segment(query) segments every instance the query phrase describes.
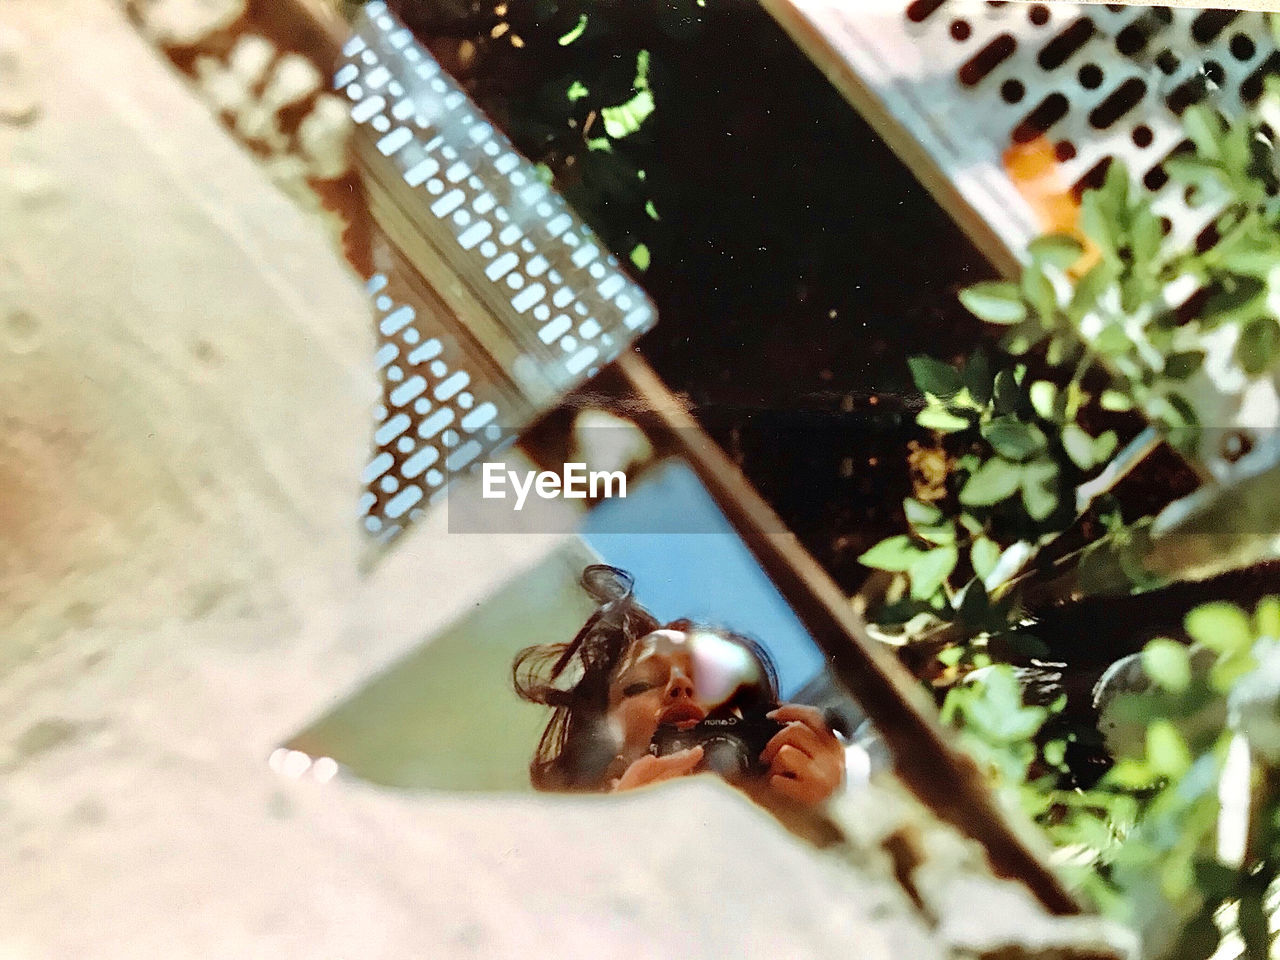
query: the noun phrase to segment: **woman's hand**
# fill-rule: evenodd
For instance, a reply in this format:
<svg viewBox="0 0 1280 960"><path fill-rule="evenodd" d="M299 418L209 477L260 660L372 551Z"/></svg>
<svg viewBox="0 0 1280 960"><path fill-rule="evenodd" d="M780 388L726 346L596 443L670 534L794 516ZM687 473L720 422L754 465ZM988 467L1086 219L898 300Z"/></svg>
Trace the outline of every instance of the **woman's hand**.
<svg viewBox="0 0 1280 960"><path fill-rule="evenodd" d="M661 757L647 754L632 763L620 777L611 781L610 786L613 793L681 777L691 774L703 759L703 749L700 745L688 749L672 753Z"/></svg>
<svg viewBox="0 0 1280 960"><path fill-rule="evenodd" d="M820 711L810 706L787 704L769 713L768 717L786 726L769 741L759 759L768 767L767 782L772 791L788 799L807 806L817 805L831 796L843 781L845 766L844 748L826 723Z"/></svg>

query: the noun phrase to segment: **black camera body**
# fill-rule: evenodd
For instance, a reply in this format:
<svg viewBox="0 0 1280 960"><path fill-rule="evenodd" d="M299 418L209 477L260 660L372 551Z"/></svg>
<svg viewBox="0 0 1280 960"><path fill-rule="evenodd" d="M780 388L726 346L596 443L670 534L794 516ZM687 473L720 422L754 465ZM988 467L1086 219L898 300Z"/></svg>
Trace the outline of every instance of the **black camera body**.
<svg viewBox="0 0 1280 960"><path fill-rule="evenodd" d="M688 729L682 731L675 725L660 725L651 740L650 753L658 757L700 746L705 752L699 770L708 770L730 780L748 779L761 775L765 769L759 758L766 745L785 726L768 718L763 713L742 716L709 716Z"/></svg>

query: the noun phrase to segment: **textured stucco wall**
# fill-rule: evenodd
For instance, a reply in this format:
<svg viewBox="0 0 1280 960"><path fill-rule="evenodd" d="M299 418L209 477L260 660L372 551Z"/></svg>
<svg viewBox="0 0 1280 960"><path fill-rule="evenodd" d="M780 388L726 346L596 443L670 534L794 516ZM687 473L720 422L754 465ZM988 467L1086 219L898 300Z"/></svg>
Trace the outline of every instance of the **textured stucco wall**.
<svg viewBox="0 0 1280 960"><path fill-rule="evenodd" d="M815 854L726 787L699 779L621 799L397 794L359 783L282 778L265 764L274 746L507 578L557 546L552 536L447 534L443 514L429 518L365 578L354 504L375 391L368 315L358 285L309 220L276 191L106 0L7 0L0 8L0 397L0 957L6 960L126 958L783 957L930 958L974 953L898 886L875 830L837 856ZM1016 886L990 881L1034 921L1039 915ZM960 872L982 875L981 858L958 840ZM882 813L911 806L891 793L874 805ZM920 873L922 894L955 888ZM1048 942L1079 936L1046 920Z"/></svg>

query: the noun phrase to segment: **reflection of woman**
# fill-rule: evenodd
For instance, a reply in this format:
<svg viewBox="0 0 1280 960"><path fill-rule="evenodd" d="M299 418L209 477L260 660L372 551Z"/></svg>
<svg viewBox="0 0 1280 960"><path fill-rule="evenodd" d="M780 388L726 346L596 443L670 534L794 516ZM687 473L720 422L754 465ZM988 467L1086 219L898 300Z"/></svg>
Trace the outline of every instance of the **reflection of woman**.
<svg viewBox="0 0 1280 960"><path fill-rule="evenodd" d="M624 790L700 772L711 762L703 745L694 745L658 756L651 748L660 727L695 741L708 718L733 717L744 728L767 730L749 747L748 772L719 773L769 808L810 807L827 799L843 781L844 750L816 708L792 704L778 706L776 670L765 649L747 637L681 620L663 626L631 597L631 575L612 567L594 564L584 570L582 583L601 605L571 642L530 647L518 653L513 670L514 686L522 698L554 708L530 766L534 787L546 790Z"/></svg>

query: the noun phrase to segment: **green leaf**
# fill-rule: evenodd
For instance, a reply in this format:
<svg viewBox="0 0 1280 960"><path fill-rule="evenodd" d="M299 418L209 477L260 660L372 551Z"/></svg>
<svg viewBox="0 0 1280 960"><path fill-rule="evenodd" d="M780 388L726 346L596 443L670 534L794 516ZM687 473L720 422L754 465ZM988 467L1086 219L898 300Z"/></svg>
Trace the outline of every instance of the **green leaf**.
<svg viewBox="0 0 1280 960"><path fill-rule="evenodd" d="M1126 759L1118 762L1108 773L1106 779L1108 784L1128 790L1145 790L1151 788L1160 778L1158 772L1154 771L1147 763L1135 760Z"/></svg>
<svg viewBox="0 0 1280 960"><path fill-rule="evenodd" d="M1069 362L1079 349L1079 342L1073 334L1062 333L1051 336L1044 357L1050 366L1062 366Z"/></svg>
<svg viewBox="0 0 1280 960"><path fill-rule="evenodd" d="M1106 290L1110 289L1114 283L1114 269L1106 262L1099 262L1092 267L1078 280L1067 310L1068 315L1079 324L1085 315L1095 310L1100 299Z"/></svg>
<svg viewBox="0 0 1280 960"><path fill-rule="evenodd" d="M986 537L978 537L973 540L970 550L971 564L979 579L985 582L994 571L1000 558L1001 550L998 544Z"/></svg>
<svg viewBox="0 0 1280 960"><path fill-rule="evenodd" d="M908 358L908 364L915 385L923 393L945 400L953 397L958 394L964 385L960 372L950 365L925 355L918 355Z"/></svg>
<svg viewBox="0 0 1280 960"><path fill-rule="evenodd" d="M911 594L913 598L924 600L932 596L951 573L958 561L958 551L954 545L938 546L922 554L912 565L909 571L911 582Z"/></svg>
<svg viewBox="0 0 1280 960"><path fill-rule="evenodd" d="M1047 519L1057 508L1059 500L1058 487L1058 466L1050 460L1042 459L1024 465L1021 472L1022 502L1029 516L1037 522Z"/></svg>
<svg viewBox="0 0 1280 960"><path fill-rule="evenodd" d="M1195 425L1195 412L1186 399L1176 392L1163 395L1158 395L1147 398L1146 411L1149 419L1155 420L1175 429L1179 429Z"/></svg>
<svg viewBox="0 0 1280 960"><path fill-rule="evenodd" d="M1154 682L1167 691L1174 693L1181 693L1189 687L1192 677L1189 656L1185 646L1172 640L1164 638L1157 638L1148 643L1142 653L1142 665L1145 672Z"/></svg>
<svg viewBox="0 0 1280 960"><path fill-rule="evenodd" d="M1038 322L1026 321L1011 328L1001 340L1001 347L1004 351L1012 356L1021 356L1027 353L1044 338L1045 332Z"/></svg>
<svg viewBox="0 0 1280 960"><path fill-rule="evenodd" d="M1163 242L1164 237L1160 220L1145 202L1134 214L1129 233L1129 238L1135 265L1147 264L1154 260ZM1135 272L1135 276L1147 292L1144 297L1149 297L1155 293L1156 284L1152 275L1139 267Z"/></svg>
<svg viewBox="0 0 1280 960"><path fill-rule="evenodd" d="M939 523L943 518L942 511L934 505L910 498L903 500L904 511L907 521L912 527L929 526Z"/></svg>
<svg viewBox="0 0 1280 960"><path fill-rule="evenodd" d="M1052 422L1057 419L1057 412L1055 408L1058 395L1058 387L1050 381L1038 380L1033 382L1029 390L1030 399L1033 409L1041 418Z"/></svg>
<svg viewBox="0 0 1280 960"><path fill-rule="evenodd" d="M630 254L630 260L638 270L645 271L649 268L651 261L651 256L648 247L642 243L636 245L632 250Z"/></svg>
<svg viewBox="0 0 1280 960"><path fill-rule="evenodd" d="M1197 198L1200 203L1209 202L1225 194L1229 187L1229 176L1217 163L1198 157L1185 155L1170 158L1164 162L1170 177L1199 191Z"/></svg>
<svg viewBox="0 0 1280 960"><path fill-rule="evenodd" d="M972 627L977 627L987 620L990 609L990 601L984 583L976 577L964 586L960 597L958 611L960 619L966 624Z"/></svg>
<svg viewBox="0 0 1280 960"><path fill-rule="evenodd" d="M1112 389L1106 389L1101 393L1100 402L1102 409L1109 411L1127 411L1133 409L1133 401L1130 396L1120 391Z"/></svg>
<svg viewBox="0 0 1280 960"><path fill-rule="evenodd" d="M946 408L939 405L931 405L926 407L917 414L916 422L919 426L945 433L952 433L967 429L972 425L969 420L951 413Z"/></svg>
<svg viewBox="0 0 1280 960"><path fill-rule="evenodd" d="M1047 442L1044 434L1036 425L1020 421L1010 415L996 419L982 426L981 431L983 436L1001 456L1013 461L1023 461L1044 450Z"/></svg>
<svg viewBox="0 0 1280 960"><path fill-rule="evenodd" d="M1021 404L1022 396L1022 390L1012 371L1002 369L996 376L994 384L994 402L996 415L1005 415L1014 413Z"/></svg>
<svg viewBox="0 0 1280 960"><path fill-rule="evenodd" d="M1042 640L1032 634L1026 633L1021 630L1015 630L1008 634L1006 641L1011 652L1017 657L1043 659L1050 655L1049 648Z"/></svg>
<svg viewBox="0 0 1280 960"><path fill-rule="evenodd" d="M1106 259L1114 262L1117 257L1117 249L1122 243L1121 229L1103 210L1096 191L1086 191L1081 200L1080 222L1082 230L1094 243Z"/></svg>
<svg viewBox="0 0 1280 960"><path fill-rule="evenodd" d="M959 501L966 506L988 506L993 505L1009 497L1018 489L1022 476L1020 466L996 456L982 464L969 478L960 492Z"/></svg>
<svg viewBox="0 0 1280 960"><path fill-rule="evenodd" d="M1252 376L1257 376L1271 369L1280 353L1280 325L1274 317L1262 316L1254 318L1246 323L1240 333L1236 348L1236 356L1245 372Z"/></svg>
<svg viewBox="0 0 1280 960"><path fill-rule="evenodd" d="M985 407L991 398L993 387L993 379L988 359L984 351L980 347L968 358L961 374L964 387L968 389L969 393L980 407Z"/></svg>
<svg viewBox="0 0 1280 960"><path fill-rule="evenodd" d="M1261 598L1255 610L1255 621L1258 635L1280 639L1280 597L1274 596Z"/></svg>
<svg viewBox="0 0 1280 960"><path fill-rule="evenodd" d="M1250 620L1239 607L1227 602L1211 602L1193 609L1185 618L1184 625L1187 632L1193 639L1212 650L1224 654L1242 652L1249 647L1253 638Z"/></svg>
<svg viewBox="0 0 1280 960"><path fill-rule="evenodd" d="M1066 749L1066 743L1061 740L1054 740L1045 743L1042 751L1046 762L1055 767L1061 767L1065 759Z"/></svg>
<svg viewBox="0 0 1280 960"><path fill-rule="evenodd" d="M1257 277L1230 274L1220 278L1215 288L1206 300L1201 318L1202 322L1211 327L1230 322L1241 322L1256 317L1264 306L1266 284Z"/></svg>
<svg viewBox="0 0 1280 960"><path fill-rule="evenodd" d="M1246 651L1243 652L1223 655L1211 666L1209 674L1209 685L1216 692L1220 694L1227 694L1241 678L1253 671L1256 665L1255 659Z"/></svg>
<svg viewBox="0 0 1280 960"><path fill-rule="evenodd" d="M1132 350L1132 341L1126 329L1121 323L1113 322L1105 325L1094 339L1093 346L1097 351L1110 356L1117 357L1127 354Z"/></svg>
<svg viewBox="0 0 1280 960"><path fill-rule="evenodd" d="M655 102L652 92L647 89L638 91L634 96L624 103L616 106L602 108L600 114L605 130L609 137L616 139L624 138L638 130L643 123L655 110Z"/></svg>
<svg viewBox="0 0 1280 960"><path fill-rule="evenodd" d="M914 534L933 544L941 545L946 544L955 544L957 539L957 531L953 521L946 521L939 524L913 527Z"/></svg>
<svg viewBox="0 0 1280 960"><path fill-rule="evenodd" d="M570 103L574 103L588 96L589 96L589 89L579 81L575 80L569 87L566 92L566 97Z"/></svg>
<svg viewBox="0 0 1280 960"><path fill-rule="evenodd" d="M1089 435L1078 425L1074 423L1069 423L1064 427L1061 438L1065 450L1072 461L1082 470L1087 470L1094 465L1093 456L1093 438Z"/></svg>
<svg viewBox="0 0 1280 960"><path fill-rule="evenodd" d="M1212 915L1205 912L1189 922L1180 932L1172 949L1169 960L1210 960L1218 950L1221 940L1221 932Z"/></svg>
<svg viewBox="0 0 1280 960"><path fill-rule="evenodd" d="M1270 931L1268 912L1263 900L1263 891L1255 889L1249 889L1240 897L1238 905L1237 926L1246 950L1243 956L1252 960L1269 957L1272 938Z"/></svg>
<svg viewBox="0 0 1280 960"><path fill-rule="evenodd" d="M1225 130L1225 125L1215 110L1202 104L1196 104L1186 108L1182 116L1183 130L1196 146L1198 156L1206 160L1216 159L1220 154L1219 145Z"/></svg>
<svg viewBox="0 0 1280 960"><path fill-rule="evenodd" d="M1232 232L1214 247L1213 255L1227 270L1233 273L1266 277L1280 260L1280 248L1273 233L1254 229L1240 229Z"/></svg>
<svg viewBox="0 0 1280 960"><path fill-rule="evenodd" d="M1097 437L1092 437L1075 423L1069 423L1064 429L1061 437L1063 446L1071 460L1082 470L1088 470L1109 458L1117 445L1117 437L1114 431L1108 431Z"/></svg>
<svg viewBox="0 0 1280 960"><path fill-rule="evenodd" d="M1096 192L1102 210L1114 220L1121 220L1128 211L1129 203L1130 179L1126 166L1121 161L1114 161L1109 165L1102 185Z"/></svg>
<svg viewBox="0 0 1280 960"><path fill-rule="evenodd" d="M1012 283L1001 281L984 281L967 288L959 292L960 302L974 315L987 322L1004 325L1014 324L1026 319L1027 310L1017 287Z"/></svg>
<svg viewBox="0 0 1280 960"><path fill-rule="evenodd" d="M1167 377L1179 381L1186 380L1200 368L1207 354L1202 350L1189 350L1175 353L1166 358L1163 374Z"/></svg>
<svg viewBox="0 0 1280 960"><path fill-rule="evenodd" d="M585 32L588 22L588 17L586 13L582 13L579 17L578 23L566 33L559 37L557 42L561 46L567 46L577 40Z"/></svg>
<svg viewBox="0 0 1280 960"><path fill-rule="evenodd" d="M1166 719L1157 719L1147 728L1146 743L1146 760L1156 772L1169 777L1181 777L1191 766L1191 756L1186 744L1172 722Z"/></svg>
<svg viewBox="0 0 1280 960"><path fill-rule="evenodd" d="M1234 891L1239 878L1238 873L1215 859L1207 857L1196 858L1193 867L1196 886L1211 897L1226 898Z"/></svg>
<svg viewBox="0 0 1280 960"><path fill-rule="evenodd" d="M1093 453L1094 463L1099 464L1109 460L1114 453L1118 445L1118 438L1115 431L1109 430L1094 438Z"/></svg>
<svg viewBox="0 0 1280 960"><path fill-rule="evenodd" d="M1036 238L1028 245L1028 252L1033 259L1049 264L1064 270L1070 268L1083 253L1083 245L1073 236L1061 233L1053 233Z"/></svg>
<svg viewBox="0 0 1280 960"><path fill-rule="evenodd" d="M1022 294L1047 327L1052 325L1057 314L1057 301L1054 287L1038 262L1034 261L1025 266L1020 277L1019 287Z"/></svg>
<svg viewBox="0 0 1280 960"><path fill-rule="evenodd" d="M894 572L907 572L923 553L907 535L896 535L881 541L857 558L864 566Z"/></svg>
<svg viewBox="0 0 1280 960"><path fill-rule="evenodd" d="M1106 259L1115 262L1118 258L1118 251L1129 243L1125 223L1128 205L1129 176L1124 164L1114 160L1108 168L1103 185L1098 189L1087 191L1082 198L1080 222L1083 230L1096 244Z"/></svg>
<svg viewBox="0 0 1280 960"><path fill-rule="evenodd" d="M648 74L650 65L650 52L646 49L642 49L637 53L636 64L636 73L633 82L634 88L638 90L649 90Z"/></svg>

